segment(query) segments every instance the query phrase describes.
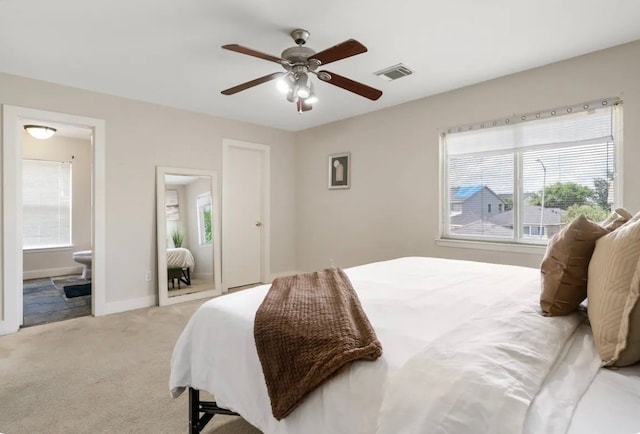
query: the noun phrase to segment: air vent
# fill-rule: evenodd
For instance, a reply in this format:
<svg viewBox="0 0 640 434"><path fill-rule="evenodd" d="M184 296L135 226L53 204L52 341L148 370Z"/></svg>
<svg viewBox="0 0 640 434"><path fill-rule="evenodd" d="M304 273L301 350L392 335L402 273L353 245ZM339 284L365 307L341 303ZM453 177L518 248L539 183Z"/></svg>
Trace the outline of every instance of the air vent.
<svg viewBox="0 0 640 434"><path fill-rule="evenodd" d="M379 71L375 72L375 76L376 75L383 79L387 81L392 81L412 74L414 72L406 66L402 64L398 64L393 66L392 66Z"/></svg>

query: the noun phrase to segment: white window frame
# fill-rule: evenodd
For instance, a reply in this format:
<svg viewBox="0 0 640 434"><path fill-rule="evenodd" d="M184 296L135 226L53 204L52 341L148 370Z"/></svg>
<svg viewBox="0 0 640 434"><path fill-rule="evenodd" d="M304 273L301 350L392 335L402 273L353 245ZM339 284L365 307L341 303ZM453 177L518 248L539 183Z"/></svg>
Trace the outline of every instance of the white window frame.
<svg viewBox="0 0 640 434"><path fill-rule="evenodd" d="M523 151L513 150L514 158L514 206L514 239L484 237L462 236L451 235L447 230L450 226L449 211L450 204L448 180L448 161L446 153L445 136L444 131L440 136L439 198L440 204L438 237L435 239L436 245L443 247L451 247L533 254L541 254L545 252L548 239L523 241L521 207L515 207L515 203L522 203L523 187L520 178ZM619 106L620 112L614 118L613 132L614 136L614 178L613 183L614 193L612 209L622 206L623 188L622 182L623 176L622 170L623 154L623 127L622 100L614 97L549 111L554 113L563 110L571 111L573 107L580 109L591 104L607 104ZM526 118L530 119L538 113L528 113L497 121L503 125ZM485 125L496 125L496 121L489 121L481 124L447 129L448 133L476 127L483 129Z"/></svg>
<svg viewBox="0 0 640 434"><path fill-rule="evenodd" d="M68 227L69 235L68 242L65 242L56 244L25 247L24 240L25 229L23 232L22 248L24 252L49 251L67 250L73 247L73 185L73 167L72 162L37 159L29 158L22 158L23 170L26 161L37 163L46 164L55 164L59 166L68 168L68 188L69 202L68 213L69 229ZM23 228L24 226L24 219L25 213L23 210ZM23 179L23 193L25 191ZM24 201L22 205L24 208Z"/></svg>
<svg viewBox="0 0 640 434"><path fill-rule="evenodd" d="M198 195L196 202L197 209L198 227L198 237L199 245L204 246L213 244L213 212L212 197L211 192L207 192L202 194ZM212 229L211 234L212 240L207 242L205 238L204 211L208 205L211 216L211 221Z"/></svg>

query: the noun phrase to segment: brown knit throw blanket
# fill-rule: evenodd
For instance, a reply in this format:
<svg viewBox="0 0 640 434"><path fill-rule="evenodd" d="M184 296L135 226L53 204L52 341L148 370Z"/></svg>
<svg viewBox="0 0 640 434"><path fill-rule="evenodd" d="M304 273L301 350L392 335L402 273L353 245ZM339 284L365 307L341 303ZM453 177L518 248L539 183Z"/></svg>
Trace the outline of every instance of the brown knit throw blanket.
<svg viewBox="0 0 640 434"><path fill-rule="evenodd" d="M262 367L274 417L279 421L292 412L310 392L357 359L374 360L382 355L382 348L353 288L346 274L338 267L317 272L302 274L275 279L263 302L256 312L254 334L258 354Z"/></svg>

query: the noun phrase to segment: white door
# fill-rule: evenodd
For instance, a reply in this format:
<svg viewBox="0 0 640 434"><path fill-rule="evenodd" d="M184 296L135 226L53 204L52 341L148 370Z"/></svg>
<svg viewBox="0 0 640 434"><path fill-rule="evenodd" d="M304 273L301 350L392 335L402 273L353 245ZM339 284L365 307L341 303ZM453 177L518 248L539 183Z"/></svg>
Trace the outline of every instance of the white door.
<svg viewBox="0 0 640 434"><path fill-rule="evenodd" d="M223 270L222 275L224 289L266 281L265 268L266 262L265 235L268 230L266 213L268 197L265 193L268 189L266 164L268 163L268 146L231 141L225 141L223 148L223 200L222 219L223 231L222 244L223 248L222 261Z"/></svg>

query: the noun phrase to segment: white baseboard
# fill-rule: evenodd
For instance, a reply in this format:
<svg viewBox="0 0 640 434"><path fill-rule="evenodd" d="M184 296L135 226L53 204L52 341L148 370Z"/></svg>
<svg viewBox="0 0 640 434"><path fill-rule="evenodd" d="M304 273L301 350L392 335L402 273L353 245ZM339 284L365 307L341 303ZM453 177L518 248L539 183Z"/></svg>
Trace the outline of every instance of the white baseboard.
<svg viewBox="0 0 640 434"><path fill-rule="evenodd" d="M36 279L48 277L52 277L65 275L76 274L81 274L83 269L82 265L75 267L68 267L48 269L25 271L23 273L23 280Z"/></svg>
<svg viewBox="0 0 640 434"><path fill-rule="evenodd" d="M106 310L105 314L111 314L144 308L156 306L158 305L157 295L152 295L133 299L106 303Z"/></svg>
<svg viewBox="0 0 640 434"><path fill-rule="evenodd" d="M11 327L11 329L6 321L0 321L0 336L15 333L19 330Z"/></svg>
<svg viewBox="0 0 640 434"><path fill-rule="evenodd" d="M286 271L282 272L272 273L269 277L269 281L266 283L271 283L275 278L279 277L283 277L303 273L300 271Z"/></svg>

